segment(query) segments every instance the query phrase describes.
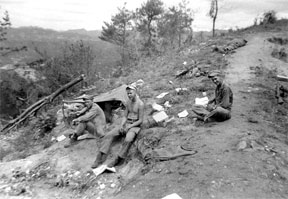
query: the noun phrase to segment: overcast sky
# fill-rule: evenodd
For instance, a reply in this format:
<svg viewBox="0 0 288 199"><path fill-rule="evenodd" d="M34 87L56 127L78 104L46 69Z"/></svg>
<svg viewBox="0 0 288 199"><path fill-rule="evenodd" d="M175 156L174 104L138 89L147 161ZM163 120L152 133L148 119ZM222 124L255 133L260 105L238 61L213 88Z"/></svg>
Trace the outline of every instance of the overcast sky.
<svg viewBox="0 0 288 199"><path fill-rule="evenodd" d="M122 7L126 1L127 3L127 8L131 10L140 7L145 0L0 0L1 12L6 9L9 13L13 27L28 26L36 26L58 30L78 29L83 28L87 30L101 30L104 21L110 21L111 16L117 12L117 7ZM264 12L270 10L276 10L278 18L288 18L288 0L219 0L220 2L219 16L216 22L216 29L226 29L238 27L244 27L253 24L255 17L259 16ZM210 30L212 26L212 21L207 15L210 5L210 0L190 0L190 6L195 13L193 25L193 29L196 31L203 30ZM179 4L180 0L163 0L166 7Z"/></svg>

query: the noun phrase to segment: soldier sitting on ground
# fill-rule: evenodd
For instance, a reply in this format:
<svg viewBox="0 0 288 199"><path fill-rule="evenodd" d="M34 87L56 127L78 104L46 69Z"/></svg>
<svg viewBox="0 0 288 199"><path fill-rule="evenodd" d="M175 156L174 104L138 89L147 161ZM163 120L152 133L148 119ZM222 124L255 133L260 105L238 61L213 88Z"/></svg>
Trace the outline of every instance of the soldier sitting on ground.
<svg viewBox="0 0 288 199"><path fill-rule="evenodd" d="M208 76L213 82L216 86L215 92L215 96L213 99L209 100L207 107L205 107L201 105L193 105L192 110L192 111L197 114L191 117L193 117L202 120L206 122L214 120L219 122L227 120L231 118L231 110L233 102L233 94L231 88L224 83L223 80L223 75L219 72L221 71L213 71L215 72L211 72Z"/></svg>
<svg viewBox="0 0 288 199"><path fill-rule="evenodd" d="M97 104L93 102L93 98L86 95L80 98L83 100L84 108L76 113L74 114L78 116L78 117L72 120L72 124L77 126L76 127L73 133L69 135L70 139L68 144L64 145L65 149L66 148L76 143L79 136L83 135L85 130L86 130L93 135L96 135L100 137L104 137L104 129L106 125L106 121L104 112L103 111Z"/></svg>
<svg viewBox="0 0 288 199"><path fill-rule="evenodd" d="M111 159L107 166L109 167L113 167L126 158L128 151L133 142L140 131L140 127L143 121L144 111L144 104L136 93L136 87L133 85L129 85L126 89L127 94L129 99L127 103L126 108L124 113L124 117L121 123L121 125L113 129L105 135L102 141L101 146L97 155L96 159L91 167L96 168L106 160L109 151L111 147L113 141L115 137L121 136L125 136L125 139L118 154Z"/></svg>

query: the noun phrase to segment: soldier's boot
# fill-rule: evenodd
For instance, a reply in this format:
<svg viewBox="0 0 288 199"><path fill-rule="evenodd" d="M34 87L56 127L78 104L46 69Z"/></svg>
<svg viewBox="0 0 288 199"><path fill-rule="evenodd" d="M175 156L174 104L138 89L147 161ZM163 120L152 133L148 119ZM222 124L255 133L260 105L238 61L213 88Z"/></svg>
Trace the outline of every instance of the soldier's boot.
<svg viewBox="0 0 288 199"><path fill-rule="evenodd" d="M95 160L91 166L92 169L95 169L96 168L106 160L107 154L100 152L98 152L98 153Z"/></svg>
<svg viewBox="0 0 288 199"><path fill-rule="evenodd" d="M115 166L119 164L124 162L124 158L121 157L117 155L115 156L108 162L107 167L109 167L110 168Z"/></svg>
<svg viewBox="0 0 288 199"><path fill-rule="evenodd" d="M69 141L68 143L64 145L64 148L67 148L77 143L78 137L78 135L74 133L74 134L69 135L70 140Z"/></svg>

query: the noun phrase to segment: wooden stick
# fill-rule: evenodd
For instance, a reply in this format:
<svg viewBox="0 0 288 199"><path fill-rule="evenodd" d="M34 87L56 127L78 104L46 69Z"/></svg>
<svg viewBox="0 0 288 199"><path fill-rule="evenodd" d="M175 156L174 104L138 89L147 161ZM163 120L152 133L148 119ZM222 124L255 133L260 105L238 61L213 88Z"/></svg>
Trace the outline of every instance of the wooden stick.
<svg viewBox="0 0 288 199"><path fill-rule="evenodd" d="M74 79L70 82L60 88L50 95L38 101L26 109L21 115L14 119L9 122L1 131L6 133L23 121L29 116L33 113L40 109L43 106L47 104L52 102L56 97L69 88L73 86L83 80L84 80L85 76L83 74L77 78Z"/></svg>

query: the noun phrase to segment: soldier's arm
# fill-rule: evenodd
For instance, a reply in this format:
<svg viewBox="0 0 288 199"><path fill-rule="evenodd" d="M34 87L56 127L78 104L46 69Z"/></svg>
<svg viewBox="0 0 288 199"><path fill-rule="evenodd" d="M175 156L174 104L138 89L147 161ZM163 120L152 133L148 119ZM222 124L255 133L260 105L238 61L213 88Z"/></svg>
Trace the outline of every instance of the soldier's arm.
<svg viewBox="0 0 288 199"><path fill-rule="evenodd" d="M81 122L87 122L93 119L97 115L99 111L99 107L97 106L93 106L88 110L90 111L88 111L83 115L77 118L78 121Z"/></svg>
<svg viewBox="0 0 288 199"><path fill-rule="evenodd" d="M208 104L211 104L215 102L215 97L212 98L212 99L208 101Z"/></svg>

